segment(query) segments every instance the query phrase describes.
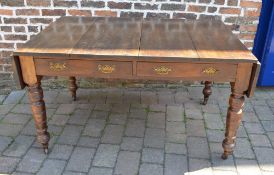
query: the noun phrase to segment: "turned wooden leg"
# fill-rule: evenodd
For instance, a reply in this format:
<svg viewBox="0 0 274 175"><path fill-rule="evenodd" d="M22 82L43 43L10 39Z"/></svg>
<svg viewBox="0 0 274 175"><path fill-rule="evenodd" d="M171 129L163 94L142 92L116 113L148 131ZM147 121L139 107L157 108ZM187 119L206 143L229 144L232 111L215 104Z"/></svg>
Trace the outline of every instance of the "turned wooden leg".
<svg viewBox="0 0 274 175"><path fill-rule="evenodd" d="M242 111L244 104L244 92L234 88L234 83L231 83L231 86L232 94L230 95L228 112L227 111L226 126L225 139L223 140L223 144L222 144L224 151L223 155L222 156L223 159L227 159L228 155L232 154L233 152L233 148L235 147L235 143L237 131L240 125L240 124L242 117Z"/></svg>
<svg viewBox="0 0 274 175"><path fill-rule="evenodd" d="M48 151L48 145L50 138L50 136L48 132L47 131L47 120L45 104L43 98L43 91L40 84L40 80L36 83L28 86L28 92L31 106L37 132L37 139L40 144L42 144L44 151L47 155Z"/></svg>
<svg viewBox="0 0 274 175"><path fill-rule="evenodd" d="M211 86L212 86L212 82L210 81L205 81L205 86L203 90L204 97L204 101L201 103L204 105L206 105L208 101L209 97L212 93Z"/></svg>
<svg viewBox="0 0 274 175"><path fill-rule="evenodd" d="M75 102L76 100L76 92L78 88L76 82L76 78L74 77L69 77L69 89L72 97Z"/></svg>

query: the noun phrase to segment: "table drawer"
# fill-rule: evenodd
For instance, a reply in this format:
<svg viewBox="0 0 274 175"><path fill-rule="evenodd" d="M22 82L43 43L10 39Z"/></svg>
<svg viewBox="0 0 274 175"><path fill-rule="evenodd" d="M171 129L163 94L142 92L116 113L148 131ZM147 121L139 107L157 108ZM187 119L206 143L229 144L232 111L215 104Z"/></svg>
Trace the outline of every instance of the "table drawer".
<svg viewBox="0 0 274 175"><path fill-rule="evenodd" d="M105 78L127 77L131 77L132 75L132 62L120 61L107 61L85 60L77 60L59 59L37 58L35 59L34 59L36 70L37 75L60 76L93 76Z"/></svg>
<svg viewBox="0 0 274 175"><path fill-rule="evenodd" d="M195 78L200 79L216 80L221 79L226 81L235 80L236 73L237 69L237 64L215 63L168 63L142 62L138 62L137 65L137 76L142 77L149 77L178 78L191 79Z"/></svg>

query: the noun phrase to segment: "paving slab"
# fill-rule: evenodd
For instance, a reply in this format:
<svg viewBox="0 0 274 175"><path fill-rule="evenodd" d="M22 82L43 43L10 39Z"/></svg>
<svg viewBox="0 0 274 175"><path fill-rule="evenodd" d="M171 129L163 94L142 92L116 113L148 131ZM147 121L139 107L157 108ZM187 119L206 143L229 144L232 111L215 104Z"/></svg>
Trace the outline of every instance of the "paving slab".
<svg viewBox="0 0 274 175"><path fill-rule="evenodd" d="M42 151L41 153L41 149L33 148L31 148L26 154L18 165L16 170L20 172L35 173L37 173L41 166L43 162L46 158L46 156Z"/></svg>
<svg viewBox="0 0 274 175"><path fill-rule="evenodd" d="M126 123L127 115L125 114L110 114L109 118L109 122L110 124L125 125Z"/></svg>
<svg viewBox="0 0 274 175"><path fill-rule="evenodd" d="M89 170L90 165L94 155L95 151L96 150L92 148L76 147L73 152L70 158L66 167L66 170L77 172L88 172Z"/></svg>
<svg viewBox="0 0 274 175"><path fill-rule="evenodd" d="M74 111L76 107L76 104L60 104L60 105L57 109L56 114L72 114Z"/></svg>
<svg viewBox="0 0 274 175"><path fill-rule="evenodd" d="M167 121L184 121L184 111L183 107L179 105L180 106L174 106L168 105L167 108Z"/></svg>
<svg viewBox="0 0 274 175"><path fill-rule="evenodd" d="M259 146L260 148L260 146L263 147L272 147L272 146L269 139L266 135L251 134L249 135L250 141L253 147Z"/></svg>
<svg viewBox="0 0 274 175"><path fill-rule="evenodd" d="M13 104L8 104L4 105L0 105L0 115L4 115L3 116L7 114L15 105Z"/></svg>
<svg viewBox="0 0 274 175"><path fill-rule="evenodd" d="M10 113L8 114L3 118L2 122L5 123L16 124L20 124L24 125L33 117L30 115L22 114L18 114Z"/></svg>
<svg viewBox="0 0 274 175"><path fill-rule="evenodd" d="M126 127L125 134L126 136L139 137L144 137L145 129L145 120L139 120L133 119L129 119Z"/></svg>
<svg viewBox="0 0 274 175"><path fill-rule="evenodd" d="M154 164L143 163L140 167L140 171L139 174L142 175L163 175L163 167L162 165L158 165Z"/></svg>
<svg viewBox="0 0 274 175"><path fill-rule="evenodd" d="M259 166L256 160L242 159L236 159L235 161L238 173L239 173L239 175L256 174L260 175L261 174Z"/></svg>
<svg viewBox="0 0 274 175"><path fill-rule="evenodd" d="M15 138L14 142L3 152L3 155L15 157L20 157L24 155L32 144L34 142L35 138L36 137L30 136L19 135L19 136Z"/></svg>
<svg viewBox="0 0 274 175"><path fill-rule="evenodd" d="M141 103L144 104L157 104L158 102L158 97L156 93L157 92L143 91L141 93Z"/></svg>
<svg viewBox="0 0 274 175"><path fill-rule="evenodd" d="M213 174L212 168L211 167L211 163L210 161L206 159L202 159L190 158L189 161L189 175L209 175Z"/></svg>
<svg viewBox="0 0 274 175"><path fill-rule="evenodd" d="M59 159L68 160L73 150L73 146L67 145L65 145L55 144L49 155L49 158L55 159Z"/></svg>
<svg viewBox="0 0 274 175"><path fill-rule="evenodd" d="M81 125L85 125L85 124L89 118L91 111L88 109L77 109L77 111L76 109L70 117L68 121L69 124Z"/></svg>
<svg viewBox="0 0 274 175"><path fill-rule="evenodd" d="M135 151L140 151L142 149L143 145L143 138L131 137L124 137L122 142L121 144L121 148L122 150Z"/></svg>
<svg viewBox="0 0 274 175"><path fill-rule="evenodd" d="M104 133L101 139L101 142L104 143L115 144L119 144L122 140L122 138L124 130L124 126L122 125L107 125L105 129L104 128Z"/></svg>
<svg viewBox="0 0 274 175"><path fill-rule="evenodd" d="M165 165L164 174L167 175L181 175L188 172L188 168L187 157L183 155L170 154L166 154L165 159Z"/></svg>
<svg viewBox="0 0 274 175"><path fill-rule="evenodd" d="M135 152L121 151L118 156L117 161L117 163L115 169L115 174L122 175L136 175L138 173L139 167L140 158L140 154L139 152Z"/></svg>
<svg viewBox="0 0 274 175"><path fill-rule="evenodd" d="M58 143L61 144L76 145L83 129L83 126L73 125L66 125L61 135L59 136Z"/></svg>
<svg viewBox="0 0 274 175"><path fill-rule="evenodd" d="M3 173L12 173L15 169L20 160L21 159L9 157L0 157L0 172Z"/></svg>
<svg viewBox="0 0 274 175"><path fill-rule="evenodd" d="M90 170L89 175L112 175L113 170L109 168L104 168L96 167L92 167Z"/></svg>
<svg viewBox="0 0 274 175"><path fill-rule="evenodd" d="M97 150L92 164L93 166L106 167L112 168L116 165L115 164L118 154L119 148L120 147L116 145L104 144L100 144Z"/></svg>
<svg viewBox="0 0 274 175"><path fill-rule="evenodd" d="M22 98L25 94L25 91L24 90L20 90L18 91L12 91L7 97L3 103L4 104L15 104L19 103Z"/></svg>
<svg viewBox="0 0 274 175"><path fill-rule="evenodd" d="M165 152L168 153L178 154L182 154L186 155L187 153L187 151L186 144L170 143L166 143L165 146Z"/></svg>
<svg viewBox="0 0 274 175"><path fill-rule="evenodd" d="M6 97L6 95L0 95L0 104L2 104Z"/></svg>
<svg viewBox="0 0 274 175"><path fill-rule="evenodd" d="M197 120L187 119L186 124L186 132L188 136L207 137L206 136L206 132L205 125L203 120Z"/></svg>
<svg viewBox="0 0 274 175"><path fill-rule="evenodd" d="M206 138L196 137L188 137L187 140L187 142L188 156L194 158L200 158L209 159L209 148L208 143Z"/></svg>
<svg viewBox="0 0 274 175"><path fill-rule="evenodd" d="M194 87L147 89L118 89L113 88L89 89L79 89L77 102L73 102L67 90L55 90L45 91L48 120L48 130L51 135L48 155L44 154L40 145L36 140L36 132L27 96L24 91L20 92L15 91L5 105L0 103L0 174L27 175L39 174L90 175L128 175L132 174L149 175L237 175L255 174L266 175L274 174L273 164L274 136L273 124L274 118L274 105L273 101L274 93L270 90L264 90L256 89L255 98L246 99L245 116L238 130L234 155L225 160L219 158L223 152L222 143L224 136L228 97L231 89L224 87L214 87L214 92L211 96L207 106L199 105L203 97L201 91L203 86ZM16 99L10 99L14 95Z"/></svg>
<svg viewBox="0 0 274 175"><path fill-rule="evenodd" d="M223 141L225 133L223 132L225 131L219 130L215 130L209 129L205 132L207 132L208 141L210 142L214 142L221 143Z"/></svg>
<svg viewBox="0 0 274 175"><path fill-rule="evenodd" d="M263 126L266 131L270 132L274 132L274 120L270 121L262 121Z"/></svg>
<svg viewBox="0 0 274 175"><path fill-rule="evenodd" d="M153 112L149 112L148 115L147 123L147 127L153 128L157 128L164 129L165 127L166 122L164 121L166 120L165 117L165 113Z"/></svg>
<svg viewBox="0 0 274 175"><path fill-rule="evenodd" d="M165 136L165 130L163 129L157 129L151 128L147 128L146 131L144 141L144 146L148 147L157 148L164 148Z"/></svg>
<svg viewBox="0 0 274 175"><path fill-rule="evenodd" d="M229 158L224 161L223 160L220 155L221 154L214 153L211 155L212 167L214 171L218 170L227 171L236 171L235 163L234 162L234 158L232 156L228 157Z"/></svg>
<svg viewBox="0 0 274 175"><path fill-rule="evenodd" d="M170 121L166 122L166 124L166 131L170 133L185 133L186 131L185 127L185 123L183 122L177 122ZM160 128L165 128L165 127L157 127ZM157 128L156 126L155 128Z"/></svg>
<svg viewBox="0 0 274 175"><path fill-rule="evenodd" d="M31 106L28 104L19 104L15 105L15 106L11 111L14 113L24 114L28 114L31 115L32 113Z"/></svg>
<svg viewBox="0 0 274 175"><path fill-rule="evenodd" d="M236 146L234 152L234 156L238 158L242 158L253 159L255 158L255 156L250 143L248 139L246 138L238 138L237 141Z"/></svg>
<svg viewBox="0 0 274 175"><path fill-rule="evenodd" d="M210 129L224 129L224 124L222 120L221 116L218 112L218 114L205 113L204 116L206 127Z"/></svg>
<svg viewBox="0 0 274 175"><path fill-rule="evenodd" d="M12 142L14 140L10 137L0 136L0 152L4 151Z"/></svg>
<svg viewBox="0 0 274 175"><path fill-rule="evenodd" d="M78 146L89 147L93 148L97 148L98 144L99 146L100 139L98 138L93 137L81 136L80 139L77 144Z"/></svg>
<svg viewBox="0 0 274 175"><path fill-rule="evenodd" d="M164 150L160 149L150 148L144 148L142 151L142 162L155 163L159 164L163 164L164 158Z"/></svg>
<svg viewBox="0 0 274 175"><path fill-rule="evenodd" d="M61 160L47 159L44 163L42 167L37 174L38 175L48 175L52 174L57 175L61 175L65 167L66 163L65 161Z"/></svg>
<svg viewBox="0 0 274 175"><path fill-rule="evenodd" d="M274 173L274 165L273 167L274 161L274 150L271 148L267 148L255 147L254 149L259 165L262 170L267 171L273 171Z"/></svg>
<svg viewBox="0 0 274 175"><path fill-rule="evenodd" d="M265 131L264 130L261 124L259 123L254 123L244 122L244 126L246 129L247 133L252 134L264 134Z"/></svg>
<svg viewBox="0 0 274 175"><path fill-rule="evenodd" d="M82 134L86 136L96 137L100 137L102 134L103 130L105 127L106 121L102 119L96 119L90 118L92 119L89 119L87 126L86 124L84 130Z"/></svg>

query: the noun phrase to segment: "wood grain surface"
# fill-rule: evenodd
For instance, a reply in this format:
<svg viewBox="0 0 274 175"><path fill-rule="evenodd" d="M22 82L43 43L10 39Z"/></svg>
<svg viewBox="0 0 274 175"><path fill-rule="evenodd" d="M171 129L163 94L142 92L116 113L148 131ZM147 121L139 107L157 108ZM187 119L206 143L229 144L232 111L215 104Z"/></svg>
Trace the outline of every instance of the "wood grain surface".
<svg viewBox="0 0 274 175"><path fill-rule="evenodd" d="M83 36L79 42L75 46L72 50L71 54L74 55L105 55L103 56L109 55L114 56L112 55L125 56L138 56L139 50L141 31L142 20L137 18L131 18L133 19L125 18L96 18L95 22Z"/></svg>
<svg viewBox="0 0 274 175"><path fill-rule="evenodd" d="M256 63L257 59L224 24L220 21L211 20L185 21L178 19L151 19L129 18L97 17L61 17L61 18L51 24L51 25L29 41L14 53L14 55L47 56L50 57L62 56L68 59L78 57L82 57L87 59L91 59L109 56L118 59L124 59L121 57L133 57L141 59L156 59L160 61L197 61L210 62L214 61L231 62L249 62Z"/></svg>
<svg viewBox="0 0 274 175"><path fill-rule="evenodd" d="M187 23L188 31L198 54L200 58L204 60L207 59L214 59L214 60L218 59L224 60L237 61L256 62L256 58L240 41L237 37L230 32L223 23L224 22L211 20L210 21L204 20L197 21L192 21Z"/></svg>
<svg viewBox="0 0 274 175"><path fill-rule="evenodd" d="M196 51L191 39L188 33L187 28L185 24L182 20L176 20L154 19L144 19L143 21L141 41L139 56L142 57L169 57L192 58L199 58Z"/></svg>
<svg viewBox="0 0 274 175"><path fill-rule="evenodd" d="M137 76L142 77L152 77L173 78L180 78L199 79L197 78L208 80L214 80L231 81L235 81L235 77L237 69L237 65L235 64L212 64L204 63L200 64L186 63L165 63L145 62L138 62L137 65ZM205 71L208 69L213 69L217 72L208 73ZM164 69L163 71L156 71L159 69ZM165 71L165 69L168 69L168 70Z"/></svg>
<svg viewBox="0 0 274 175"><path fill-rule="evenodd" d="M105 78L125 77L132 77L132 63L128 61L111 61L89 60L70 60L58 58L54 58L48 59L43 58L41 59L35 59L35 63L36 71L37 75L60 76L85 76Z"/></svg>
<svg viewBox="0 0 274 175"><path fill-rule="evenodd" d="M60 17L57 21L52 23L45 29L37 35L33 37L25 44L22 47L15 51L14 55L30 55L34 56L34 55L38 56L45 55L47 56L52 55L59 55L68 56L71 52L73 48L81 38L84 33L86 33L91 25L95 20L95 18L79 17Z"/></svg>

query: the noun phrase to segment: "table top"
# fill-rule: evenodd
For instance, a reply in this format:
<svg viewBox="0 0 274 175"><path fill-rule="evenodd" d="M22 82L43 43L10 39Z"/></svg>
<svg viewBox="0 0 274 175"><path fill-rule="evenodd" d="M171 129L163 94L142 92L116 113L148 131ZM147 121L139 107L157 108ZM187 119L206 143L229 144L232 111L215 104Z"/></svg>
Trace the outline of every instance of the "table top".
<svg viewBox="0 0 274 175"><path fill-rule="evenodd" d="M218 60L228 62L257 62L256 58L240 41L225 25L222 21L212 20L206 20L186 21L179 19L152 19L130 18L96 17L61 17L50 25L44 30L35 36L20 48L14 52L14 55L46 56L53 57L57 56L66 57L100 58L103 57L121 57L148 58L185 60L210 61Z"/></svg>

